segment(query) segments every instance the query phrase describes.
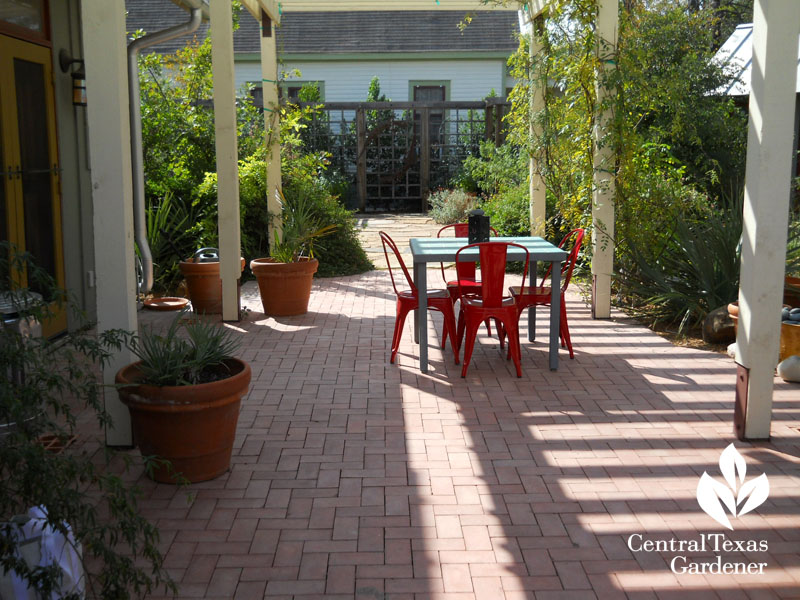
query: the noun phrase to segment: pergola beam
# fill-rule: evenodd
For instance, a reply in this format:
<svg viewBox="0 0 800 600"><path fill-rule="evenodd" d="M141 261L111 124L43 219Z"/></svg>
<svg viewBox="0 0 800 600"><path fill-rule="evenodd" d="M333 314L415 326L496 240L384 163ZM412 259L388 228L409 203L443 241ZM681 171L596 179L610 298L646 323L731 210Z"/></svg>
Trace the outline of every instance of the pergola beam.
<svg viewBox="0 0 800 600"><path fill-rule="evenodd" d="M129 123L124 0L83 0L80 4L87 93L90 101L86 109L88 143L92 190L94 245L94 278L96 282L97 332L102 332L110 329L137 330L133 219L130 130ZM119 369L135 360L133 353L126 348L115 353L103 367L104 405L114 424L106 426L106 443L111 446L131 446L133 442L129 412L113 387L115 374Z"/></svg>
<svg viewBox="0 0 800 600"><path fill-rule="evenodd" d="M267 147L267 209L271 215L281 215L281 207L278 200L277 192L282 189L281 176L280 119L278 88L278 69L275 23L266 23L259 17L261 24L261 38L260 42L262 77L262 94L265 124L265 143ZM280 218L270 222L269 231L269 243L273 243L276 231L281 235L282 225Z"/></svg>
<svg viewBox="0 0 800 600"><path fill-rule="evenodd" d="M606 319L610 317L611 294L611 279L613 272L614 252L615 200L615 167L616 157L611 145L604 142L608 124L612 118L612 113L609 108L596 116L593 134L594 139L592 223L592 313L594 318ZM611 93L603 84L602 79L604 72L615 68L614 61L608 57L616 53L619 12L618 0L599 0L595 34L599 67L596 76L596 101L598 106L602 106L603 99Z"/></svg>
<svg viewBox="0 0 800 600"><path fill-rule="evenodd" d="M797 71L797 47L800 30L800 4L794 0L756 0L754 4L752 68L744 205L739 300L739 323L737 339L737 360L739 367L736 390L735 427L740 439L767 439L770 435L771 414L775 367L777 363L788 221L792 174L792 157Z"/></svg>
<svg viewBox="0 0 800 600"><path fill-rule="evenodd" d="M242 4L257 21L261 22L261 15L262 9L274 24L280 24L280 10L278 2L274 0L241 0Z"/></svg>
<svg viewBox="0 0 800 600"><path fill-rule="evenodd" d="M239 321L239 280L241 276L240 256L241 250L236 107L232 18L232 4L226 1L214 0L210 4L211 25L213 92L217 173L218 229L219 234L220 272L222 283L222 318L226 321Z"/></svg>

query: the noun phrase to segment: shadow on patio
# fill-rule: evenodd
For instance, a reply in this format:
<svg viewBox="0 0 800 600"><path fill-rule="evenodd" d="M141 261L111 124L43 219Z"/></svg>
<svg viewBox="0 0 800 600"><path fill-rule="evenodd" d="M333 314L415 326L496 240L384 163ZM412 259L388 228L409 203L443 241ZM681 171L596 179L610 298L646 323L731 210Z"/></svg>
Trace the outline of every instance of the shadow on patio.
<svg viewBox="0 0 800 600"><path fill-rule="evenodd" d="M242 357L253 366L253 383L242 407L231 473L184 490L153 483L137 472L144 493L144 513L160 525L166 561L184 597L225 598L559 598L672 597L767 598L800 596L800 499L797 495L800 472L800 395L797 388L776 380L771 443L736 445L747 462L747 480L767 472L772 492L763 506L733 522L734 532L726 531L699 508L694 492L703 470L721 480L718 463L721 451L734 440L732 421L735 367L727 356L673 346L646 329L623 320L594 321L577 296L568 298L576 360L562 351L559 371L549 372L545 342L523 343L523 377L517 380L496 339L480 336L466 380L449 352L431 348L430 375L421 375L408 322L396 366L388 364L388 348L394 321L394 300L386 272L372 272L356 277L316 281L309 314L299 318L264 319L253 283L243 286L243 303L253 311L234 329L242 333ZM729 540L767 540L769 551L631 552L627 538L639 533L643 540L688 540L725 531ZM688 556L687 562L713 562L719 553L724 562L767 562L763 575L674 574L669 566L674 555ZM540 332L545 331L546 310L539 310ZM141 314L144 322L165 317ZM441 332L439 315L431 325Z"/></svg>

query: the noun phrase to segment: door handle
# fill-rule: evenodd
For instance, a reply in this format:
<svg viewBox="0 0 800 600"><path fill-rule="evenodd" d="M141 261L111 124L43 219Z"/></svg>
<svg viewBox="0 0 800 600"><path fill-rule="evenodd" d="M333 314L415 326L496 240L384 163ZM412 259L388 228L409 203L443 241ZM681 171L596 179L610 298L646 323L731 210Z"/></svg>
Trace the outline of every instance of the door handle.
<svg viewBox="0 0 800 600"><path fill-rule="evenodd" d="M48 174L53 173L58 174L61 170L56 164L52 168L32 169L18 170L17 173L20 174Z"/></svg>

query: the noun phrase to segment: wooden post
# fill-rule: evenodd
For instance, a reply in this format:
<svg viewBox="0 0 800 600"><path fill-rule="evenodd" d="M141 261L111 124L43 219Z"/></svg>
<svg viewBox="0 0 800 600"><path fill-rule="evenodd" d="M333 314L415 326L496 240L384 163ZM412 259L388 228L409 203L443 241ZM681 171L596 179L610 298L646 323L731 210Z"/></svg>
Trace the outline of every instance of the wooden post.
<svg viewBox="0 0 800 600"><path fill-rule="evenodd" d="M502 126L503 113L504 113L503 105L498 102L495 106L495 119L494 142L496 147L500 147L503 143Z"/></svg>
<svg viewBox="0 0 800 600"><path fill-rule="evenodd" d="M420 183L421 205L421 212L425 213L427 210L427 198L430 184L431 152L430 121L430 107L425 107L420 110L420 128L421 132L420 139Z"/></svg>
<svg viewBox="0 0 800 600"><path fill-rule="evenodd" d="M615 153L609 144L602 144L612 115L609 109L596 116L593 134L594 140L594 174L592 216L593 223L592 232L593 255L592 262L592 313L594 318L606 319L610 317L611 290L611 277L613 272L615 211L614 205L615 191ZM596 25L597 51L600 64L596 78L597 106L601 105L610 92L602 83L602 78L605 71L615 68L612 57L616 54L619 0L600 0Z"/></svg>
<svg viewBox="0 0 800 600"><path fill-rule="evenodd" d="M221 278L222 282L222 318L226 321L239 321L239 282L241 275L241 251L236 107L234 69L232 6L230 2L215 1L210 3L212 47L212 63L216 159L218 183L218 222Z"/></svg>
<svg viewBox="0 0 800 600"><path fill-rule="evenodd" d="M544 237L545 233L546 213L546 185L540 173L540 162L543 162L544 155L536 156L531 152L529 160L529 200L530 204L529 215L531 231L531 235ZM530 80L530 136L532 141L542 136L541 128L537 124L538 115L544 111L545 105L546 79L541 71L534 71ZM530 26L530 43L529 48L531 63L534 63L536 57L543 49L539 32L539 27L544 30L544 14L533 17Z"/></svg>
<svg viewBox="0 0 800 600"><path fill-rule="evenodd" d="M356 111L357 149L357 187L360 212L366 212L367 189L366 164L366 113L365 108L359 107Z"/></svg>
<svg viewBox="0 0 800 600"><path fill-rule="evenodd" d="M788 220L792 177L791 173L798 37L800 30L800 3L786 0L755 0L754 7L749 130L748 135L739 298L739 322L737 340L737 357L742 385L738 385L735 421L740 439L766 439L770 437L771 413L775 366L777 362Z"/></svg>
<svg viewBox="0 0 800 600"><path fill-rule="evenodd" d="M276 233L280 236L282 230L281 211L277 193L282 189L281 174L280 135L280 118L278 88L278 74L276 40L272 19L261 10L261 36L260 40L261 58L263 107L265 123L265 132L268 158L267 169L267 210L277 218L270 220L269 233L269 242L273 245Z"/></svg>
<svg viewBox="0 0 800 600"><path fill-rule="evenodd" d="M92 192L94 247L94 273L96 284L97 332L118 328L130 331L137 331L133 221L130 131L129 127L125 32L125 8L123 0L84 0L80 3L87 95L90 99L86 112ZM106 426L106 443L111 446L131 446L133 442L129 411L121 402L113 385L116 371L134 361L134 355L127 348L115 353L103 370L105 408L113 420L113 426Z"/></svg>
<svg viewBox="0 0 800 600"><path fill-rule="evenodd" d="M485 107L485 139L489 140L493 139L493 105L487 100Z"/></svg>

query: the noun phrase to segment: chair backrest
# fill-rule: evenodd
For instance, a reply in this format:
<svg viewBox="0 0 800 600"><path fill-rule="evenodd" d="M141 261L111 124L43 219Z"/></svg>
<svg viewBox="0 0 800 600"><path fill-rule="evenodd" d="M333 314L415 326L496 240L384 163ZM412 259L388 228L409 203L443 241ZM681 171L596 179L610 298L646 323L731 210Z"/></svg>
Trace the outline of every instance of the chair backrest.
<svg viewBox="0 0 800 600"><path fill-rule="evenodd" d="M485 242L466 246L458 250L456 254L456 266L468 260L461 256L463 251L478 248L482 274L481 281L481 296L484 307L491 308L499 307L505 295L506 288L505 281L505 273L508 249L513 247L521 249L524 253L524 266L521 284L524 288L529 266L529 252L524 246L510 242ZM461 281L459 285L461 295L468 295L469 290L461 289Z"/></svg>
<svg viewBox="0 0 800 600"><path fill-rule="evenodd" d="M459 279L475 280L476 276L476 263L464 261L460 265L456 263L457 277ZM444 226L437 233L437 238L442 237L442 234L452 229L453 231L453 237L460 237L467 238L469 234L469 223L458 223ZM447 279L445 273L444 264L440 263L443 281L447 284ZM493 228L490 227L491 234L495 237L498 236L498 232Z"/></svg>
<svg viewBox="0 0 800 600"><path fill-rule="evenodd" d="M378 231L383 245L384 252L387 262L388 269L392 282L395 293L399 295L399 291L394 277L392 262L390 258L390 250L401 268L407 283L414 295L417 295L417 289L409 272L395 243L390 236L383 231Z"/></svg>
<svg viewBox="0 0 800 600"><path fill-rule="evenodd" d="M571 231L563 238L559 244L559 248L563 249L570 247L569 253L567 258L561 267L561 293L565 292L570 282L586 231L582 228L578 228ZM550 276L552 265L551 263L546 273L542 280L542 285Z"/></svg>

